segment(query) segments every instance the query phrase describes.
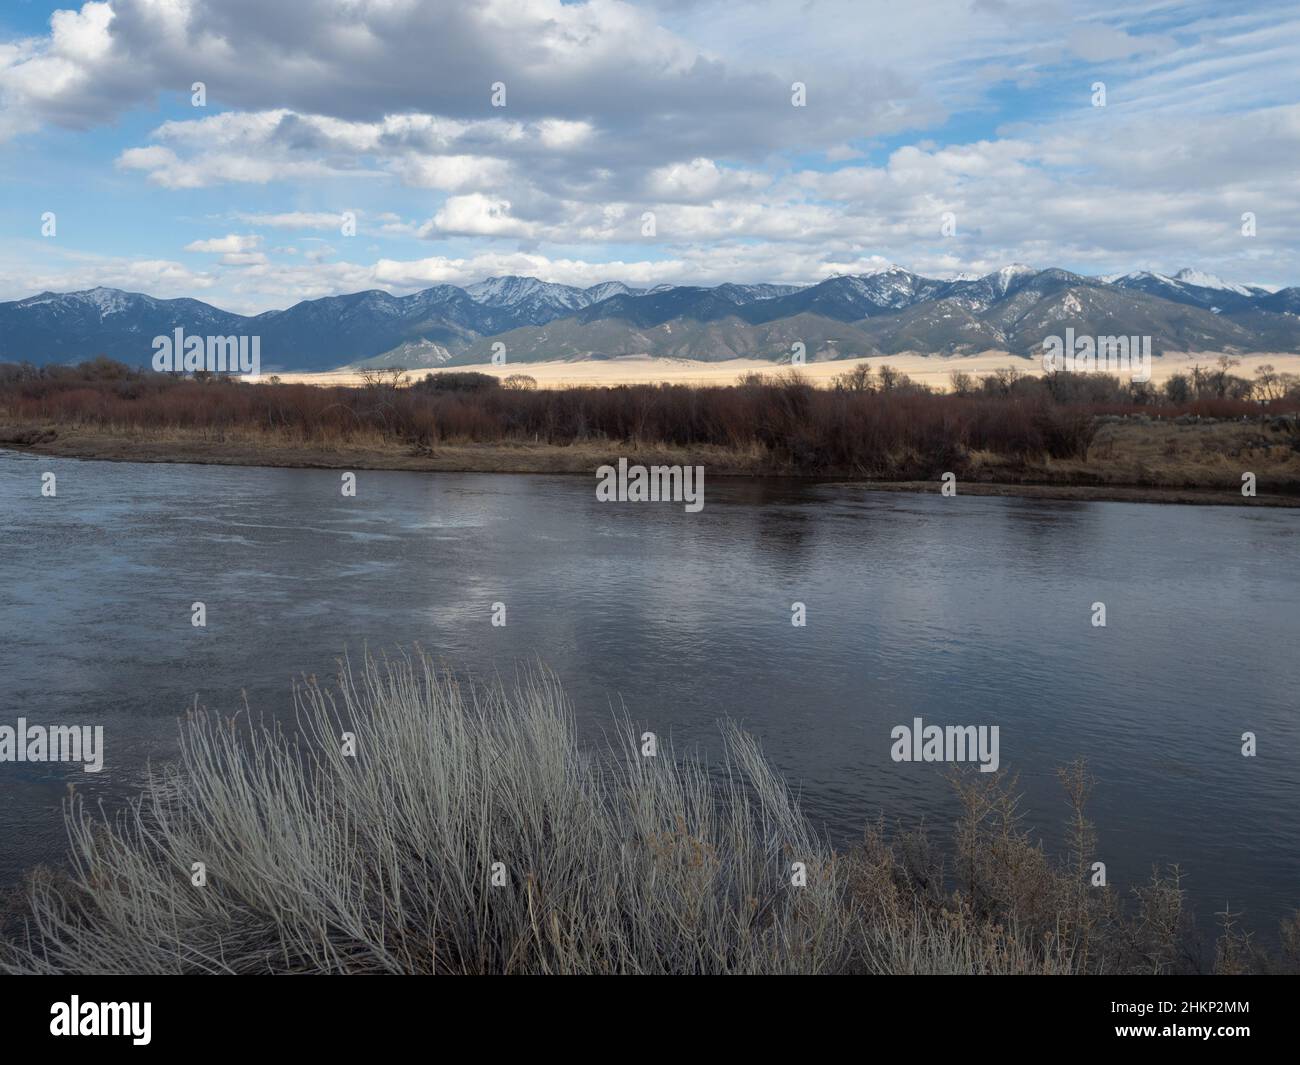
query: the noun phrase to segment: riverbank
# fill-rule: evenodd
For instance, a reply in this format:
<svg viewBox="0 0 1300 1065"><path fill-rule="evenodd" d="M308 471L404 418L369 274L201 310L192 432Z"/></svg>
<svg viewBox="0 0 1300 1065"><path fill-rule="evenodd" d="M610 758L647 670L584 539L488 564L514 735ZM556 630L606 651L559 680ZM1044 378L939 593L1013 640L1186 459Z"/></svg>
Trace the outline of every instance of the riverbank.
<svg viewBox="0 0 1300 1065"><path fill-rule="evenodd" d="M162 431L29 424L0 424L0 448L73 459L319 469L594 475L595 468L625 459L646 465L704 465L707 477L793 477L804 480L854 480L875 491L939 492L938 480L888 480L844 470L810 474L771 462L770 454L761 448L636 446L614 442L580 441L567 445L505 441L497 443L446 443L418 449L378 434L346 444L321 445L296 441L281 433L168 429ZM1101 425L1087 458L1022 461L985 452L971 454L967 470L958 472L958 494L1068 500L1300 508L1300 454L1267 439L1258 426L1235 423L1168 424L1113 421ZM1258 494L1248 499L1240 491L1242 470L1256 474Z"/></svg>

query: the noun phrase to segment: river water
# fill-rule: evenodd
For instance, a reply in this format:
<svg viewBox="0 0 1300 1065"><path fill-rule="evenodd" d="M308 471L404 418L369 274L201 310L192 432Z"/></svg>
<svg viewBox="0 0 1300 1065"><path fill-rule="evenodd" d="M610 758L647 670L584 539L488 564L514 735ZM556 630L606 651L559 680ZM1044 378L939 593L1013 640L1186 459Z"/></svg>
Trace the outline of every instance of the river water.
<svg viewBox="0 0 1300 1065"><path fill-rule="evenodd" d="M944 764L893 762L891 730L899 724L998 725L1001 771L1018 773L1031 826L1056 848L1066 810L1055 767L1084 756L1098 781L1091 808L1111 883L1125 889L1144 881L1154 864L1179 862L1200 917L1230 905L1266 936L1300 896L1300 511L870 493L857 485L711 479L699 514L670 503L598 503L590 477L359 472L356 498L341 495L339 471L85 462L0 451L0 723L103 724L106 765L97 775L68 764L0 763L0 884L66 849L59 807L68 783L113 803L137 788L147 763L176 753L177 716L196 697L212 708L289 712L293 676L330 673L339 654L419 644L471 678L507 677L539 658L556 671L593 737L618 709L682 749L716 750L719 719L731 716L757 735L770 759L800 790L807 813L838 840L850 840L874 817L946 830L956 811ZM41 496L41 473L56 473L57 496ZM206 604L206 628L191 625L193 602ZM1241 755L1245 731L1257 735L1257 756ZM791 625L794 602L805 604L806 626ZM1091 625L1096 602L1106 604L1106 627ZM505 603L505 626L492 626L493 603Z"/></svg>

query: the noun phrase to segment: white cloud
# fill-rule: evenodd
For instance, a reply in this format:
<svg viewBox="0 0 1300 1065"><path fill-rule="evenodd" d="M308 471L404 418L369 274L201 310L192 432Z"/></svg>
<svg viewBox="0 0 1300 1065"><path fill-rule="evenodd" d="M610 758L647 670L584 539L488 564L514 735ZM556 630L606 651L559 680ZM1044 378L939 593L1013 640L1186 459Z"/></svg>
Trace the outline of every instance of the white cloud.
<svg viewBox="0 0 1300 1065"><path fill-rule="evenodd" d="M277 213L252 213L238 212L234 215L238 220L249 224L272 228L330 230L340 230L344 221L344 212L311 212L296 211Z"/></svg>
<svg viewBox="0 0 1300 1065"><path fill-rule="evenodd" d="M421 234L436 233L499 237L532 237L536 228L512 216L510 201L492 198L479 193L450 197Z"/></svg>
<svg viewBox="0 0 1300 1065"><path fill-rule="evenodd" d="M464 155L420 156L411 155L393 161L389 166L404 183L411 186L451 191L473 188L498 187L504 183L511 169L506 161L482 156Z"/></svg>
<svg viewBox="0 0 1300 1065"><path fill-rule="evenodd" d="M217 284L218 278L206 271L196 271L179 262L165 259L134 259L92 255L49 248L49 241L36 246L8 245L0 255L0 299L19 299L41 291L76 291L102 286L141 292L160 297L202 296Z"/></svg>
<svg viewBox="0 0 1300 1065"><path fill-rule="evenodd" d="M269 260L265 254L258 252L227 253L221 257L220 264L228 266L257 266L267 264Z"/></svg>
<svg viewBox="0 0 1300 1065"><path fill-rule="evenodd" d="M186 245L184 250L192 252L236 254L250 251L258 246L261 242L261 237L256 235L246 235L230 234L223 237L198 240L193 241Z"/></svg>
<svg viewBox="0 0 1300 1065"><path fill-rule="evenodd" d="M697 158L685 163L675 163L652 170L645 181L648 194L661 200L695 202L710 200L718 196L762 188L771 181L766 175L753 172L719 168L714 161L706 158Z"/></svg>
<svg viewBox="0 0 1300 1065"><path fill-rule="evenodd" d="M573 149L591 142L595 134L595 129L589 122L558 119L546 119L536 124L538 139L544 148L559 151Z"/></svg>

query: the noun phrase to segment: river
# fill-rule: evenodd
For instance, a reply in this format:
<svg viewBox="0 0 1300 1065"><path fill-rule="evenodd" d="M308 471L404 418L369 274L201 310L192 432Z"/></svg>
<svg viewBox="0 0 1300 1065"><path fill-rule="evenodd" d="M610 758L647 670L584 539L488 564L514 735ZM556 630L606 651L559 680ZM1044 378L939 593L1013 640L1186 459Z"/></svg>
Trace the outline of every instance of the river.
<svg viewBox="0 0 1300 1065"><path fill-rule="evenodd" d="M106 762L99 774L69 764L0 763L0 883L11 883L36 861L57 861L66 849L59 808L68 784L112 804L137 789L148 762L176 754L177 717L195 697L213 708L288 713L293 676L330 673L339 654L419 644L471 678L506 677L539 658L558 673L591 737L619 710L681 749L715 750L720 718L739 719L801 793L807 813L837 840L851 840L871 818L934 825L941 839L957 808L942 764L893 762L891 729L905 723L999 726L1001 772L1018 773L1030 825L1054 849L1067 813L1055 767L1083 756L1098 780L1091 807L1110 881L1124 890L1145 880L1154 864L1179 862L1200 918L1229 904L1266 936L1300 898L1300 511L878 493L856 485L712 478L698 514L671 503L598 503L592 477L359 472L355 499L341 495L339 471L85 462L0 451L0 724L103 724ZM41 473L56 473L57 496L41 496ZM193 602L205 604L206 628L191 625ZM1257 756L1241 755L1245 731L1256 734ZM1093 626L1093 603L1105 603L1106 627ZM792 603L804 603L806 625L792 626ZM505 604L505 625L492 625L493 603Z"/></svg>

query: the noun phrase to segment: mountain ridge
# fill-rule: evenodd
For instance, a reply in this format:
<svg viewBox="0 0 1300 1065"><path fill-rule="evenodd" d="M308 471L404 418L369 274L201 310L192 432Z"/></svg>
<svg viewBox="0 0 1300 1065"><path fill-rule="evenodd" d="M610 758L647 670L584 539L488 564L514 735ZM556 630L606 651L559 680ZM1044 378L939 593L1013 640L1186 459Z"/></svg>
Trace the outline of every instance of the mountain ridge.
<svg viewBox="0 0 1300 1065"><path fill-rule="evenodd" d="M263 370L320 370L367 364L395 366L408 356L420 367L488 361L504 343L509 361L647 354L712 361L740 355L782 361L801 342L809 360L911 351L954 355L993 348L1029 355L1048 336L1072 327L1078 335L1151 335L1155 350L1300 351L1300 289L1237 284L1187 267L1172 275L1144 271L1101 278L1014 263L979 277L930 278L891 263L866 273L833 275L811 285L747 284L631 286L612 280L581 288L518 275L493 276L466 286L440 284L399 297L379 288L300 301L287 308L243 316L188 297L165 299L103 286L67 293L45 292L0 304L0 360L59 364L103 354L136 365L148 365L152 338L182 327L188 334L260 335Z"/></svg>

